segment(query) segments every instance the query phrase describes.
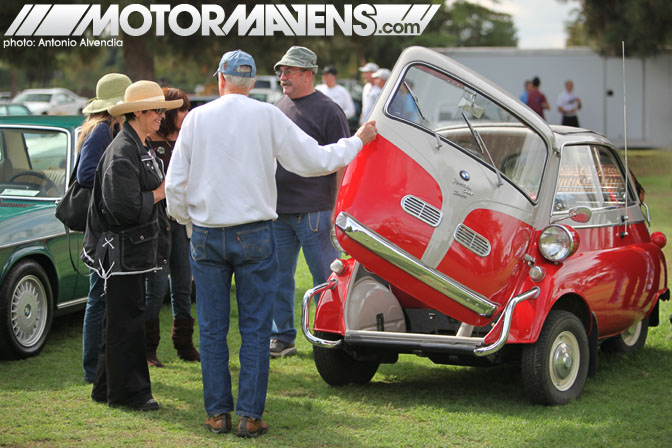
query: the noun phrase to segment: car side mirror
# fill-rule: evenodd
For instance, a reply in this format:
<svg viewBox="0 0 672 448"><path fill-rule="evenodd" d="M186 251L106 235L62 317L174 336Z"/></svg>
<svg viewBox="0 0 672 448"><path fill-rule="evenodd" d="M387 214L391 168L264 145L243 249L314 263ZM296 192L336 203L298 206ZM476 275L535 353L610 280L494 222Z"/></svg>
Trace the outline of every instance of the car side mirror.
<svg viewBox="0 0 672 448"><path fill-rule="evenodd" d="M582 207L573 207L563 213L561 213L551 220L551 224L561 221L568 218L575 222L580 223L585 223L589 222L592 216L592 212L590 208L581 206Z"/></svg>
<svg viewBox="0 0 672 448"><path fill-rule="evenodd" d="M576 207L572 208L568 211L569 217L572 221L579 223L585 223L589 222L592 216L592 212L590 208L586 207Z"/></svg>

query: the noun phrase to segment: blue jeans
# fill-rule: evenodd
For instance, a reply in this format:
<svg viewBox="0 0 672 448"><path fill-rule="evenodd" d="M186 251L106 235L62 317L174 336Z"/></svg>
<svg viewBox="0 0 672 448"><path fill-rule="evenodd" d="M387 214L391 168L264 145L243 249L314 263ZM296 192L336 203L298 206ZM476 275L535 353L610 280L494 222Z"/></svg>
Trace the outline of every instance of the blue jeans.
<svg viewBox="0 0 672 448"><path fill-rule="evenodd" d="M82 362L84 373L84 380L89 383L93 383L96 376L96 368L103 338L103 323L105 312L104 281L94 272L92 271L89 279L90 285L83 323L82 342Z"/></svg>
<svg viewBox="0 0 672 448"><path fill-rule="evenodd" d="M313 278L313 286L326 282L331 273L330 266L332 261L341 255L332 245L330 239L331 213L330 209L329 210L300 214L280 214L273 226L277 249L277 257L279 261L279 280L278 289L275 295L272 332L271 337L289 343L295 343L297 331L294 326L295 276L300 249L302 248L308 266Z"/></svg>
<svg viewBox="0 0 672 448"><path fill-rule="evenodd" d="M239 353L240 367L236 414L261 419L265 406L269 369L270 352L269 347L273 302L272 297L277 287L277 261L271 220L222 228L207 228L194 225L191 242L191 264L196 287L201 360L205 409L208 415L232 412L233 406L227 337L230 320L230 295L232 276L235 276L238 311L238 325L242 341Z"/></svg>
<svg viewBox="0 0 672 448"><path fill-rule="evenodd" d="M172 311L174 319L191 319L191 294L192 276L189 261L189 242L185 226L171 220L171 236L172 242L169 265L158 271L146 274L146 305L145 320L151 320L158 319L161 307L170 283Z"/></svg>

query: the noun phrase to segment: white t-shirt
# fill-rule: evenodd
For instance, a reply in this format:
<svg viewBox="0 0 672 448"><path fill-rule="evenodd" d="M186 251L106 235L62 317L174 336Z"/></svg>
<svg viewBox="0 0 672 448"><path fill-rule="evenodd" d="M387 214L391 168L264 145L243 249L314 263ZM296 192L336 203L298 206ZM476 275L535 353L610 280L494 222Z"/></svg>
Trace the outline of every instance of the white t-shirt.
<svg viewBox="0 0 672 448"><path fill-rule="evenodd" d="M368 83L363 87L362 98L362 109L359 124L361 125L365 123L376 101L382 90L380 87Z"/></svg>
<svg viewBox="0 0 672 448"><path fill-rule="evenodd" d="M344 138L331 145L319 146L315 140L306 134L275 106L237 94L227 94L217 99L194 109L185 118L171 157L165 185L168 214L183 225L189 222L206 227L224 227L277 218L276 207L277 194L275 176L277 158L287 170L306 177L328 174L344 166L352 160L364 145L359 137Z"/></svg>
<svg viewBox="0 0 672 448"><path fill-rule="evenodd" d="M577 115L576 110L580 104L578 96L565 90L558 97L557 103L559 108L561 108L563 115L569 117Z"/></svg>
<svg viewBox="0 0 672 448"><path fill-rule="evenodd" d="M355 114L355 108L354 103L350 94L346 88L338 84L331 88L325 84L318 84L315 89L320 91L326 95L340 106L348 119Z"/></svg>

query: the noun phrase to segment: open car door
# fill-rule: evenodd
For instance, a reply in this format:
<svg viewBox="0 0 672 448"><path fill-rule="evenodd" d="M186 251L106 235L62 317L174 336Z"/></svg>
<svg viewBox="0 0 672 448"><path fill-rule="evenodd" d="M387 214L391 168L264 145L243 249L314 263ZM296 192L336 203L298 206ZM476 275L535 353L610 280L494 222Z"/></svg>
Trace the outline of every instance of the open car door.
<svg viewBox="0 0 672 448"><path fill-rule="evenodd" d="M505 91L449 58L426 48L410 47L401 55L369 118L375 120L380 133L376 141L366 147L348 167L343 179L336 206L336 235L341 246L365 267L392 284L395 289L419 302L419 306L428 306L470 325L481 326L490 322L501 310L519 282L526 252L533 233L535 215L545 167L553 152L553 135L547 124L530 109Z"/></svg>

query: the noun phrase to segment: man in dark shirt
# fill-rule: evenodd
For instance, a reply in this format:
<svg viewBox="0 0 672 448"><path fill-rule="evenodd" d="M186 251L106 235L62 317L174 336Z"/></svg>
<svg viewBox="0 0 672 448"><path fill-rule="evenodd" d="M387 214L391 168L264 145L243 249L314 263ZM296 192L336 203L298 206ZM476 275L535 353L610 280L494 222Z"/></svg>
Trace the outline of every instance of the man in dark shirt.
<svg viewBox="0 0 672 448"><path fill-rule="evenodd" d="M315 285L326 282L330 274L329 264L340 255L330 242L331 214L337 190L337 174L333 173L325 176L306 178L290 173L278 163L276 174L278 219L273 225L280 270L280 280L275 297L270 348L271 357L276 358L296 353L295 340L297 331L294 326L295 275L299 252L302 248ZM321 145L332 143L349 136L348 122L342 109L328 97L314 88L314 78L318 68L316 54L307 48L295 46L290 48L274 68L280 79L284 95L276 104L289 118Z"/></svg>

